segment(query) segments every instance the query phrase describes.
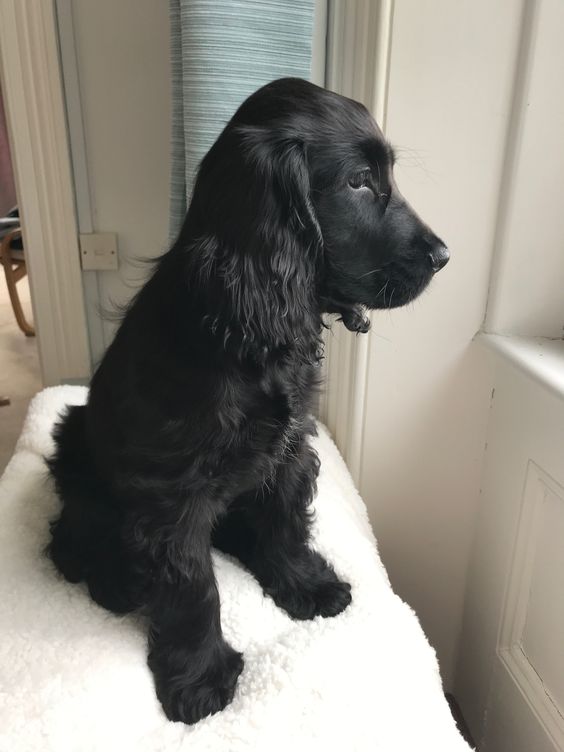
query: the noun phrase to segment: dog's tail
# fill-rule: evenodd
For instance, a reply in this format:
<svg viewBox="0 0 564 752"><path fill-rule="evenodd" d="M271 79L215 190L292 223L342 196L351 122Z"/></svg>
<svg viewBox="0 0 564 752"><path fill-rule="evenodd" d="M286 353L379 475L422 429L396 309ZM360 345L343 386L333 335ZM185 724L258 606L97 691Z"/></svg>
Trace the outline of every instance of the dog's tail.
<svg viewBox="0 0 564 752"><path fill-rule="evenodd" d="M131 611L135 606L127 595L124 585L126 580L125 565L119 538L121 525L118 506L113 501L109 490L97 475L92 460L86 437L85 422L86 406L72 406L55 428L53 435L57 450L47 464L54 479L57 492L63 504L60 516L51 522L51 541L47 549L47 553L57 568L67 580L74 583L86 581L93 599L105 608L120 613Z"/></svg>

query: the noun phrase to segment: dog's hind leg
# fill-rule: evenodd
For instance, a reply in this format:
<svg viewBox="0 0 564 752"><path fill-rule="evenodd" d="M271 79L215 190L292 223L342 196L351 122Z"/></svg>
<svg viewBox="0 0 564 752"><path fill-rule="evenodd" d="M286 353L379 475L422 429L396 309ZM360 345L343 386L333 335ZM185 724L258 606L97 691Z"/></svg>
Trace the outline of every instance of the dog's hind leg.
<svg viewBox="0 0 564 752"><path fill-rule="evenodd" d="M109 491L97 477L92 467L84 433L84 406L72 406L56 428L54 434L56 452L48 463L59 496L63 505L60 516L51 522L51 540L47 552L56 567L68 581L75 583L86 580L92 598L102 606L116 613L123 613L133 610L138 604L138 599L131 594L132 582L120 539L121 522L118 506L113 500Z"/></svg>
<svg viewBox="0 0 564 752"><path fill-rule="evenodd" d="M101 520L92 519L100 516L96 509L96 502L93 496L95 483L89 464L89 454L86 446L84 424L85 406L71 406L55 428L53 435L56 447L54 455L47 461L62 507L59 517L51 522L51 540L47 552L58 570L71 582L78 582L84 580L91 569L95 544L94 537L99 531Z"/></svg>

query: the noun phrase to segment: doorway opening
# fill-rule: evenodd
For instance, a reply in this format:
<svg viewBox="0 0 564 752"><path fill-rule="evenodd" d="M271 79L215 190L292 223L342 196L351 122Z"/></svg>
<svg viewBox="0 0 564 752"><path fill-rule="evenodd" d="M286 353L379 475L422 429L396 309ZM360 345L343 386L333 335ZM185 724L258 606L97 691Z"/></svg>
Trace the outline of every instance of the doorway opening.
<svg viewBox="0 0 564 752"><path fill-rule="evenodd" d="M30 288L27 275L26 252L22 236L13 165L13 155L10 148L3 96L0 88L0 320L0 413L2 429L0 433L0 474L6 465L14 449L30 399L42 386L38 351L32 312Z"/></svg>

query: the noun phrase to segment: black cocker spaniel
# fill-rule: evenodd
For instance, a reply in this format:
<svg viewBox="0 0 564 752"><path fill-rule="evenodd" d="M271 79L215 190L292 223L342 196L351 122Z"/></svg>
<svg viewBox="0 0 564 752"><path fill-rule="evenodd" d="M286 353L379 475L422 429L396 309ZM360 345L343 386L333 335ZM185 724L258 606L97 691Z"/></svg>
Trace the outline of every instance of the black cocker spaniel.
<svg viewBox="0 0 564 752"><path fill-rule="evenodd" d="M71 407L55 428L56 451L49 464L63 508L53 525L49 553L58 570L71 582L85 581L94 600L116 614L141 609L150 619L149 663L163 708L169 719L193 723L230 703L244 661L222 636L219 599L211 559L212 545L240 559L276 603L295 619L335 616L351 602L350 586L338 579L330 564L309 547L310 507L320 463L308 440L315 430L311 414L320 358L323 313L338 313L348 329L363 333L369 326L363 310L398 307L414 299L448 260L448 250L407 204L393 180L393 152L365 106L298 79L281 79L261 88L244 102L201 163L189 211L176 243L157 263L153 275L130 304L116 336L93 377L87 405Z"/></svg>

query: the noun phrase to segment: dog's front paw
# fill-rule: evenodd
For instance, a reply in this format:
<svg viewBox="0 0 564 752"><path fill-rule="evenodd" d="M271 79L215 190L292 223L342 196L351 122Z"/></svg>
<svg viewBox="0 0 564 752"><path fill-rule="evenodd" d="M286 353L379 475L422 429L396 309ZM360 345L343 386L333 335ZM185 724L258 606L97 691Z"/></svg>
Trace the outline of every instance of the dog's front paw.
<svg viewBox="0 0 564 752"><path fill-rule="evenodd" d="M277 605L284 610L293 618L299 620L307 620L312 619L316 616L329 617L335 616L345 610L352 600L350 585L335 578L335 581L330 582L308 583L306 587L302 584L291 588L287 586L275 590L269 589L269 593Z"/></svg>
<svg viewBox="0 0 564 752"><path fill-rule="evenodd" d="M315 602L315 613L324 617L330 617L335 616L345 610L352 601L350 584L339 580L336 577L335 582L323 583L315 590L313 598Z"/></svg>
<svg viewBox="0 0 564 752"><path fill-rule="evenodd" d="M186 670L178 674L174 668L174 661L170 660L171 653L162 661L162 650L152 651L149 657L149 663L154 675L157 694L168 720L193 724L206 717L222 710L232 701L238 678L244 666L242 655L224 643L219 651L215 653L213 658L201 653L194 653L187 663L184 655L178 663L186 665Z"/></svg>
<svg viewBox="0 0 564 752"><path fill-rule="evenodd" d="M278 606L283 609L294 619L303 620L311 619L316 616L329 617L335 616L345 610L351 602L351 586L347 583L340 580L332 569L319 554L309 551L307 556L299 567L289 566L278 572L278 576L265 587L265 592L270 595Z"/></svg>

